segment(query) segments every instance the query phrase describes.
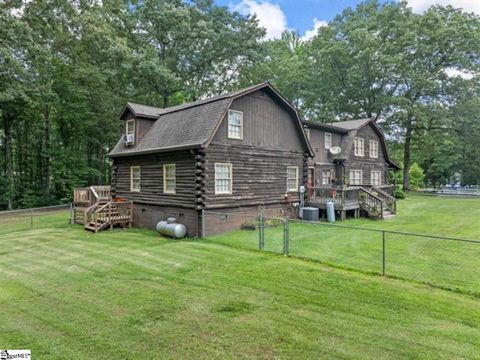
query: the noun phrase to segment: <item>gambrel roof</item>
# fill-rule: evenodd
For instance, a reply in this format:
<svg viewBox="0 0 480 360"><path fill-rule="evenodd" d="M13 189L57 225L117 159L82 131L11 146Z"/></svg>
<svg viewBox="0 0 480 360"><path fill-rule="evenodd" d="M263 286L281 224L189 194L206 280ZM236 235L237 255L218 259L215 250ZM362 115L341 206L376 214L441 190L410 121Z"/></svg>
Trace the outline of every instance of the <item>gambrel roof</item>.
<svg viewBox="0 0 480 360"><path fill-rule="evenodd" d="M338 133L342 135L340 147L343 149L339 154L335 155L328 154L332 161L343 161L347 160L351 151L354 141L355 136L360 129L369 124L370 124L379 137L385 156L385 160L390 167L396 169L400 169L399 165L390 159L387 148L384 134L372 118L367 118L363 119L359 119L337 122L327 123L329 124L309 121L303 121L303 123L309 127L317 128L325 131Z"/></svg>
<svg viewBox="0 0 480 360"><path fill-rule="evenodd" d="M136 116L156 119L148 131L135 147L124 147L123 138L119 140L109 155L110 157L125 156L200 147L205 148L209 145L227 111L234 100L240 97L262 89L266 91L274 98L285 107L295 120L298 131L297 135L301 137L306 151L313 157L313 152L307 139L300 119L295 108L272 87L270 83L266 82L231 93L224 94L193 102L163 109L128 102L120 114L121 119L129 110Z"/></svg>

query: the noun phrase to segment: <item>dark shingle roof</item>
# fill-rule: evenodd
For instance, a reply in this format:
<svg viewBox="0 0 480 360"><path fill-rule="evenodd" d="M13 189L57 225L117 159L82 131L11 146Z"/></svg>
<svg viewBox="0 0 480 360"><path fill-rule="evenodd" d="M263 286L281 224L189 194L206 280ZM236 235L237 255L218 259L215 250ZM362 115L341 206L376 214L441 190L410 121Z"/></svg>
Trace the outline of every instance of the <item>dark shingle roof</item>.
<svg viewBox="0 0 480 360"><path fill-rule="evenodd" d="M332 126L350 131L350 130L354 130L358 129L362 127L367 123L371 121L372 120L367 118L365 119L360 119L344 121L331 123Z"/></svg>
<svg viewBox="0 0 480 360"><path fill-rule="evenodd" d="M219 120L228 108L230 103L230 99L223 99L204 104L200 106L193 106L187 107L181 111L171 111L161 115L141 140L135 147L125 147L122 137L117 143L113 150L109 154L110 156L121 155L127 155L135 153L146 153L172 149L186 148L199 146L207 142L215 128Z"/></svg>
<svg viewBox="0 0 480 360"><path fill-rule="evenodd" d="M122 137L108 155L113 157L127 155L139 154L204 146L208 145L225 113L234 99L241 96L263 88L268 88L271 92L285 103L297 120L299 130L306 148L313 157L313 152L303 132L302 126L295 109L267 82L229 93L216 96L194 102L162 109L133 103L128 103L120 115L121 119L127 109L131 110L135 115L157 119L136 146L130 147L125 147Z"/></svg>

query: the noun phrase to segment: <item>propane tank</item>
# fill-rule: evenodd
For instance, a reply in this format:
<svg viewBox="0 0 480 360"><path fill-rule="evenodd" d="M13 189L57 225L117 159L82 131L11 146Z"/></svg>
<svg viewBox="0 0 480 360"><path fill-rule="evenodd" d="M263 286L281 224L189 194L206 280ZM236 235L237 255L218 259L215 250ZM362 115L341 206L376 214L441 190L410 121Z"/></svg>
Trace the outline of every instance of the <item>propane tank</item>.
<svg viewBox="0 0 480 360"><path fill-rule="evenodd" d="M175 238L176 239L182 238L186 236L186 229L185 225L177 223L176 224L176 219L172 217L171 217L164 221L157 222L156 229L160 234Z"/></svg>

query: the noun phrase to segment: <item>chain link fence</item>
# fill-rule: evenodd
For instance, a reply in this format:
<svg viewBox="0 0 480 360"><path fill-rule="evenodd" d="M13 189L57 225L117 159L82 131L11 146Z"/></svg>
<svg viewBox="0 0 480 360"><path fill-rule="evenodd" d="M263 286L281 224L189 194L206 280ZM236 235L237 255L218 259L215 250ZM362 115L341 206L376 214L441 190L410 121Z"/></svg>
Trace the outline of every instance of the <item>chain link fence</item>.
<svg viewBox="0 0 480 360"><path fill-rule="evenodd" d="M322 222L311 222L283 217L266 216L260 212L257 216L244 214L241 220L239 214L226 214L225 221L235 219L252 225L240 230L209 238L210 240L232 246L267 251L321 262L332 266L391 277L395 277L480 296L480 241L476 240L394 231L373 229Z"/></svg>
<svg viewBox="0 0 480 360"><path fill-rule="evenodd" d="M62 224L68 225L68 220L70 216L70 204L59 205L44 207L25 209L6 211L0 211L0 235L18 231L30 230L50 227L53 225L58 226L60 217L63 221Z"/></svg>

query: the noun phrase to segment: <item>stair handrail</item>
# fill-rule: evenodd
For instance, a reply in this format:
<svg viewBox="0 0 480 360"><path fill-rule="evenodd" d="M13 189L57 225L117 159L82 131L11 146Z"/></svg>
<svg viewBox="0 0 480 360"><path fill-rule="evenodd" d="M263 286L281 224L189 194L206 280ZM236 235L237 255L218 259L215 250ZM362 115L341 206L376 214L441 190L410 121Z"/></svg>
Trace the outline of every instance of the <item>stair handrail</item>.
<svg viewBox="0 0 480 360"><path fill-rule="evenodd" d="M396 198L383 190L379 188L375 187L373 187L373 189L384 197L388 209L394 213L396 213ZM389 202L391 202L393 206L390 206Z"/></svg>
<svg viewBox="0 0 480 360"><path fill-rule="evenodd" d="M374 206L380 205L380 215L383 220L383 213L384 201L383 199L364 188L363 187L359 187L360 192L362 192L371 199L372 199L375 204ZM362 203L368 208L372 210L373 210L373 206L372 206L366 201L362 200L362 196L359 196L359 203L362 204Z"/></svg>

